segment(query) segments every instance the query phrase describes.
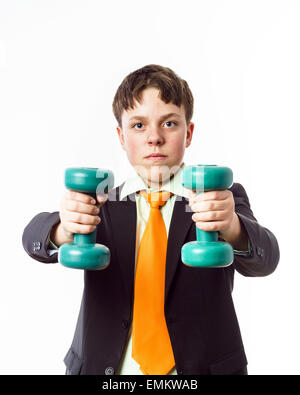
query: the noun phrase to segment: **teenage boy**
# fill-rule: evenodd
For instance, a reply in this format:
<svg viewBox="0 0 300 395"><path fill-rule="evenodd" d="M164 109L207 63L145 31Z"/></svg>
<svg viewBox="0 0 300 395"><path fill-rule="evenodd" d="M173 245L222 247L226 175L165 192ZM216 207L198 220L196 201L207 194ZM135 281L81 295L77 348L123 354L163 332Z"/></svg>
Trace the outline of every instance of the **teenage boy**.
<svg viewBox="0 0 300 395"><path fill-rule="evenodd" d="M181 187L181 174L185 149L191 145L195 125L191 122L193 111L193 97L188 84L170 69L157 65L148 65L129 74L119 86L113 101L113 111L118 123L117 130L119 140L134 171L123 184L109 192L108 196L99 196L96 201L81 193L66 191L59 212L44 212L34 216L23 232L23 247L32 258L45 263L57 263L57 248L64 243L72 242L75 233L90 233L97 227L97 242L107 246L111 253L111 264L102 271L84 271L84 288L80 312L72 344L64 360L69 374L164 374L196 374L203 375L226 374L247 374L247 361L231 295L235 270L245 276L266 276L274 271L279 261L279 249L277 241L271 231L259 224L253 214L245 189L238 182L226 191L212 191L197 195ZM181 262L180 253L183 244L196 239L195 224L199 229L219 232L219 238L231 244L234 249L234 263L228 267L209 269L188 267Z"/></svg>

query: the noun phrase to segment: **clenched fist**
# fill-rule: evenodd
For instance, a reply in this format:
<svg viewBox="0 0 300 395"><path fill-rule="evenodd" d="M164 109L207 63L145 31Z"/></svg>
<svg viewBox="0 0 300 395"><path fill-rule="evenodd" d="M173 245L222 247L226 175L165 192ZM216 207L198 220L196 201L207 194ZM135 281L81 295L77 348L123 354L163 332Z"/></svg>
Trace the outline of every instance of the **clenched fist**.
<svg viewBox="0 0 300 395"><path fill-rule="evenodd" d="M204 231L218 231L220 238L230 243L235 248L241 250L248 250L248 236L244 227L241 223L238 216L235 212L235 204L232 192L228 190L216 191L210 191L197 194L194 191L188 190L189 198L189 204L193 212L192 218L198 228Z"/></svg>
<svg viewBox="0 0 300 395"><path fill-rule="evenodd" d="M87 234L93 232L101 221L99 216L100 208L107 200L107 195L97 195L97 201L88 195L84 193L67 190L61 202L59 215L60 217L60 223L53 228L51 232L50 238L53 243L59 246L65 243L69 243L74 241L74 234Z"/></svg>

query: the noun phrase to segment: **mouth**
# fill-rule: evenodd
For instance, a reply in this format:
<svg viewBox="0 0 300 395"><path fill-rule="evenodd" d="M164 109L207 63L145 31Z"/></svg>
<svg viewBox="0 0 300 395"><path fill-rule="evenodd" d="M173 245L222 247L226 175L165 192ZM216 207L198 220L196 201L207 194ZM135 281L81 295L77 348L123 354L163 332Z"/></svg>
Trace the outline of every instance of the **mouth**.
<svg viewBox="0 0 300 395"><path fill-rule="evenodd" d="M156 160L154 159L161 160L163 159L166 158L166 155L165 155L158 153L154 153L152 154L151 154L147 156L146 155L146 159L149 159Z"/></svg>

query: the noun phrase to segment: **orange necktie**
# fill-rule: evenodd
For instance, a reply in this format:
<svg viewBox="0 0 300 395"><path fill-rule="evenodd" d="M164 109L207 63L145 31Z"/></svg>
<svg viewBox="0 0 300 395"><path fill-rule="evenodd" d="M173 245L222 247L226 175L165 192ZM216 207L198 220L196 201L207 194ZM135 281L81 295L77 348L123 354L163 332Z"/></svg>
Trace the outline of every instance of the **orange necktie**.
<svg viewBox="0 0 300 395"><path fill-rule="evenodd" d="M140 365L141 371L146 375L166 375L175 366L175 362L164 314L165 272L167 245L167 234L165 224L160 209L173 194L167 191L154 192L147 194L145 190L139 193L147 200L150 205L150 214L140 244L137 260L135 279L132 344L132 356Z"/></svg>

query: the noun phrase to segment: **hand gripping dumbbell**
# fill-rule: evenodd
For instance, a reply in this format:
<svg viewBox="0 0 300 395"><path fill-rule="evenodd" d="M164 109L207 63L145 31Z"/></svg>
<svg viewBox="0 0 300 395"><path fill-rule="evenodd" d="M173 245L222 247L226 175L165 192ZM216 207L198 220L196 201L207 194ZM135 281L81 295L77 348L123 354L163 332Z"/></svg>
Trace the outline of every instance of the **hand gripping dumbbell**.
<svg viewBox="0 0 300 395"><path fill-rule="evenodd" d="M74 234L74 243L68 243L64 244L59 248L58 255L58 261L63 265L70 268L89 270L97 270L106 268L110 262L110 250L105 246L100 244L96 244L96 234L97 228L94 231L88 234ZM102 169L81 167L83 168L69 168L65 170L65 186L69 189L74 191L83 192L91 196L96 200L96 195L106 193L113 188L114 178L112 171Z"/></svg>
<svg viewBox="0 0 300 395"><path fill-rule="evenodd" d="M197 240L187 243L182 247L181 256L182 261L185 265L193 267L224 267L228 266L232 263L234 258L233 249L231 245L225 242L218 241L218 231L212 231L210 232L201 230L196 226L196 234ZM182 185L193 190L197 193L205 192L213 190L225 190L233 185L233 174L230 168L213 165L197 165L195 166L189 166L183 169L182 176Z"/></svg>

